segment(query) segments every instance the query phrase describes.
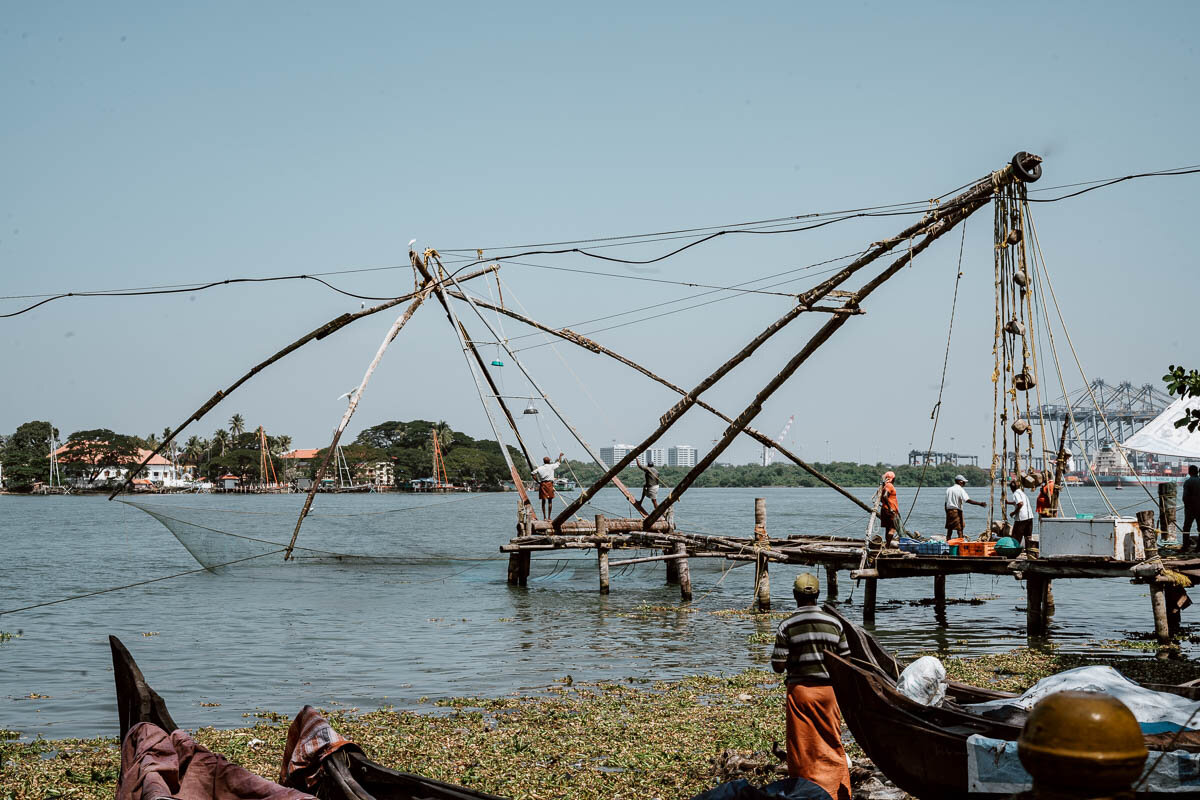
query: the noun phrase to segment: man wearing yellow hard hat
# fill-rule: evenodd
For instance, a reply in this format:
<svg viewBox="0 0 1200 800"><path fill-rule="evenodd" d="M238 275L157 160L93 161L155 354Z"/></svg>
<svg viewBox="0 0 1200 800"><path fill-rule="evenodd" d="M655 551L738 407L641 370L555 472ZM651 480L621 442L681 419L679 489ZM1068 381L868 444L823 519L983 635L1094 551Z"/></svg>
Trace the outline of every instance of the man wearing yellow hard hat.
<svg viewBox="0 0 1200 800"><path fill-rule="evenodd" d="M820 588L818 578L810 573L801 573L794 581L793 592L799 609L779 625L771 658L772 667L776 673L786 672L787 694L785 704L788 772L791 777L803 777L822 787L835 800L849 800L851 796L850 778L845 752L841 742L841 715L824 661L826 650L848 656L850 651L841 623L818 606Z"/></svg>

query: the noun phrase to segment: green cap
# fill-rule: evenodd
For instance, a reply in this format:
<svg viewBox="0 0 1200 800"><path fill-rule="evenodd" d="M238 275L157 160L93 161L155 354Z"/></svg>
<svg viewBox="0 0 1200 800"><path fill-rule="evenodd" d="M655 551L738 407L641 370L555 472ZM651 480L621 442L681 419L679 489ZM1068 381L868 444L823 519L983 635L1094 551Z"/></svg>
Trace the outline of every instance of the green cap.
<svg viewBox="0 0 1200 800"><path fill-rule="evenodd" d="M813 573L801 573L796 578L793 584L793 592L797 594L808 595L815 595L819 594L819 580Z"/></svg>

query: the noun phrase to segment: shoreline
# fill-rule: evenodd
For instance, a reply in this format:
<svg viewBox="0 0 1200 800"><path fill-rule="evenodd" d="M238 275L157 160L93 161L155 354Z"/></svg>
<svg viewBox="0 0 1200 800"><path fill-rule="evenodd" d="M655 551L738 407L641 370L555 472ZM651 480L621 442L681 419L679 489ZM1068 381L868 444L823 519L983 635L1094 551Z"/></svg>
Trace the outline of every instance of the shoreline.
<svg viewBox="0 0 1200 800"><path fill-rule="evenodd" d="M388 766L511 798L562 797L602 800L623 796L686 798L741 774L758 784L772 780L771 744L785 741L782 708L784 692L778 675L755 667L732 675L702 675L666 682L574 683L569 675L539 692L515 692L496 698L458 697L435 701L422 711L340 709L326 712L333 727L363 748L369 758ZM0 731L0 774L12 800L67 796L75 800L99 800L112 797L120 760L115 737L14 742L10 731ZM1021 691L1047 675L1084 664L1108 663L1139 682L1176 683L1200 676L1200 663L1188 660L1163 661L1125 656L1087 656L1021 648L995 655L943 659L949 678L1000 689ZM268 710L243 713L250 725L234 729L201 728L193 732L197 742L264 777L277 778L290 716ZM847 751L865 775L870 765L844 729Z"/></svg>

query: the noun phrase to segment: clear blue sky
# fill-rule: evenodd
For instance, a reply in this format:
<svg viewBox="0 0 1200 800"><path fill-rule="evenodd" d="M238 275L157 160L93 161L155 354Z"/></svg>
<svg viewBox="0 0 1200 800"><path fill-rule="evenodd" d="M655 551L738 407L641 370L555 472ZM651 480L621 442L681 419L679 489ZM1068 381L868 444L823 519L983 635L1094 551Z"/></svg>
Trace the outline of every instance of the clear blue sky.
<svg viewBox="0 0 1200 800"><path fill-rule="evenodd" d="M385 296L411 288L406 242L441 248L487 247L708 225L932 197L1001 166L1019 149L1046 156L1044 186L1199 163L1195 3L982 5L958 3L728 4L342 4L336 9L289 3L194 4L8 4L0 15L0 295L13 295L396 265L406 268L335 277L338 286ZM50 419L64 432L101 426L146 435L178 422L249 366L316 325L360 304L311 283L222 288L176 297L65 300L0 323L5 388L0 394L0 432L31 419ZM1200 177L1141 180L1035 209L1039 233L1077 347L1091 377L1157 382L1168 363L1199 362L1194 329L1200 281L1192 235L1199 206ZM929 437L959 243L953 234L888 285L767 406L756 425L773 434L795 413L790 441L807 457L895 461ZM194 430L206 435L236 412L307 447L324 444L392 317L382 314L289 357L221 405ZM443 313L431 302L393 345L350 430L386 419L439 418L480 437L488 428ZM968 223L958 317L938 447L985 455L991 415L991 213L986 209ZM530 257L532 263L724 285L854 252L908 223L895 218L847 223L788 237L733 237L638 271L575 257ZM789 306L785 297L748 296L597 334L597 338L686 386L697 381ZM673 401L671 394L617 365L561 347L567 366L546 346L522 354L593 444L640 439ZM508 293L542 321L559 326L677 298L697 289L505 266ZM823 319L789 328L710 398L735 414ZM695 410L664 441L705 446L724 427ZM546 428L546 447L582 455L560 427ZM725 460L751 461L758 447L744 439ZM503 369L506 391L527 393L511 364ZM639 257L660 253L660 244L629 250ZM26 301L0 300L0 312Z"/></svg>

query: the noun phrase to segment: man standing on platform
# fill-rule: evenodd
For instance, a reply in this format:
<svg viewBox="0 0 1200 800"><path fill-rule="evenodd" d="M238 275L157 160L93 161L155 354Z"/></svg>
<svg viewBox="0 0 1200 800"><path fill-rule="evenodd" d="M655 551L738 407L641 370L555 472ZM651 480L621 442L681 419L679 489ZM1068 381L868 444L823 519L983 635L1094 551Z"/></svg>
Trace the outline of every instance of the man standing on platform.
<svg viewBox="0 0 1200 800"><path fill-rule="evenodd" d="M880 491L880 508L879 515L881 526L885 533L885 547L891 547L897 530L903 536L904 532L899 512L898 496L894 484L895 474L892 470L883 473Z"/></svg>
<svg viewBox="0 0 1200 800"><path fill-rule="evenodd" d="M795 580L792 590L799 610L779 625L771 658L772 667L776 673L786 672L787 693L785 703L788 772L790 777L802 777L820 786L835 800L849 800L851 796L850 777L845 753L841 740L841 715L824 661L827 650L846 657L851 652L841 623L818 606L819 580L812 573L802 573Z"/></svg>
<svg viewBox="0 0 1200 800"><path fill-rule="evenodd" d="M544 463L533 470L533 475L539 484L538 492L544 519L550 519L552 515L553 499L555 495L554 481L555 477L555 470L559 467L564 454L560 452L556 461L552 462L549 456L544 456Z"/></svg>
<svg viewBox="0 0 1200 800"><path fill-rule="evenodd" d="M651 501L654 507L657 507L657 496L660 483L660 477L652 459L648 458L646 465L642 465L640 459L635 460L636 464L644 472L644 483L642 495L639 499L639 503L648 497Z"/></svg>
<svg viewBox="0 0 1200 800"><path fill-rule="evenodd" d="M1183 540L1182 551L1192 550L1192 545L1190 533L1193 522L1197 523L1198 540L1200 537L1200 478L1197 466L1193 464L1188 467L1189 477L1183 482L1182 499L1184 510Z"/></svg>
<svg viewBox="0 0 1200 800"><path fill-rule="evenodd" d="M1010 498L1006 498L1005 503L1013 505L1014 509L1012 515L1014 521L1011 536L1019 542L1024 549L1028 550L1031 542L1033 519L1034 514L1027 496L1018 480L1014 478L1008 482L1011 493Z"/></svg>
<svg viewBox="0 0 1200 800"><path fill-rule="evenodd" d="M962 538L965 525L963 513L963 504L967 503L983 507L987 507L985 502L971 500L965 489L967 479L961 474L956 476L954 485L947 489L945 504L947 539Z"/></svg>

